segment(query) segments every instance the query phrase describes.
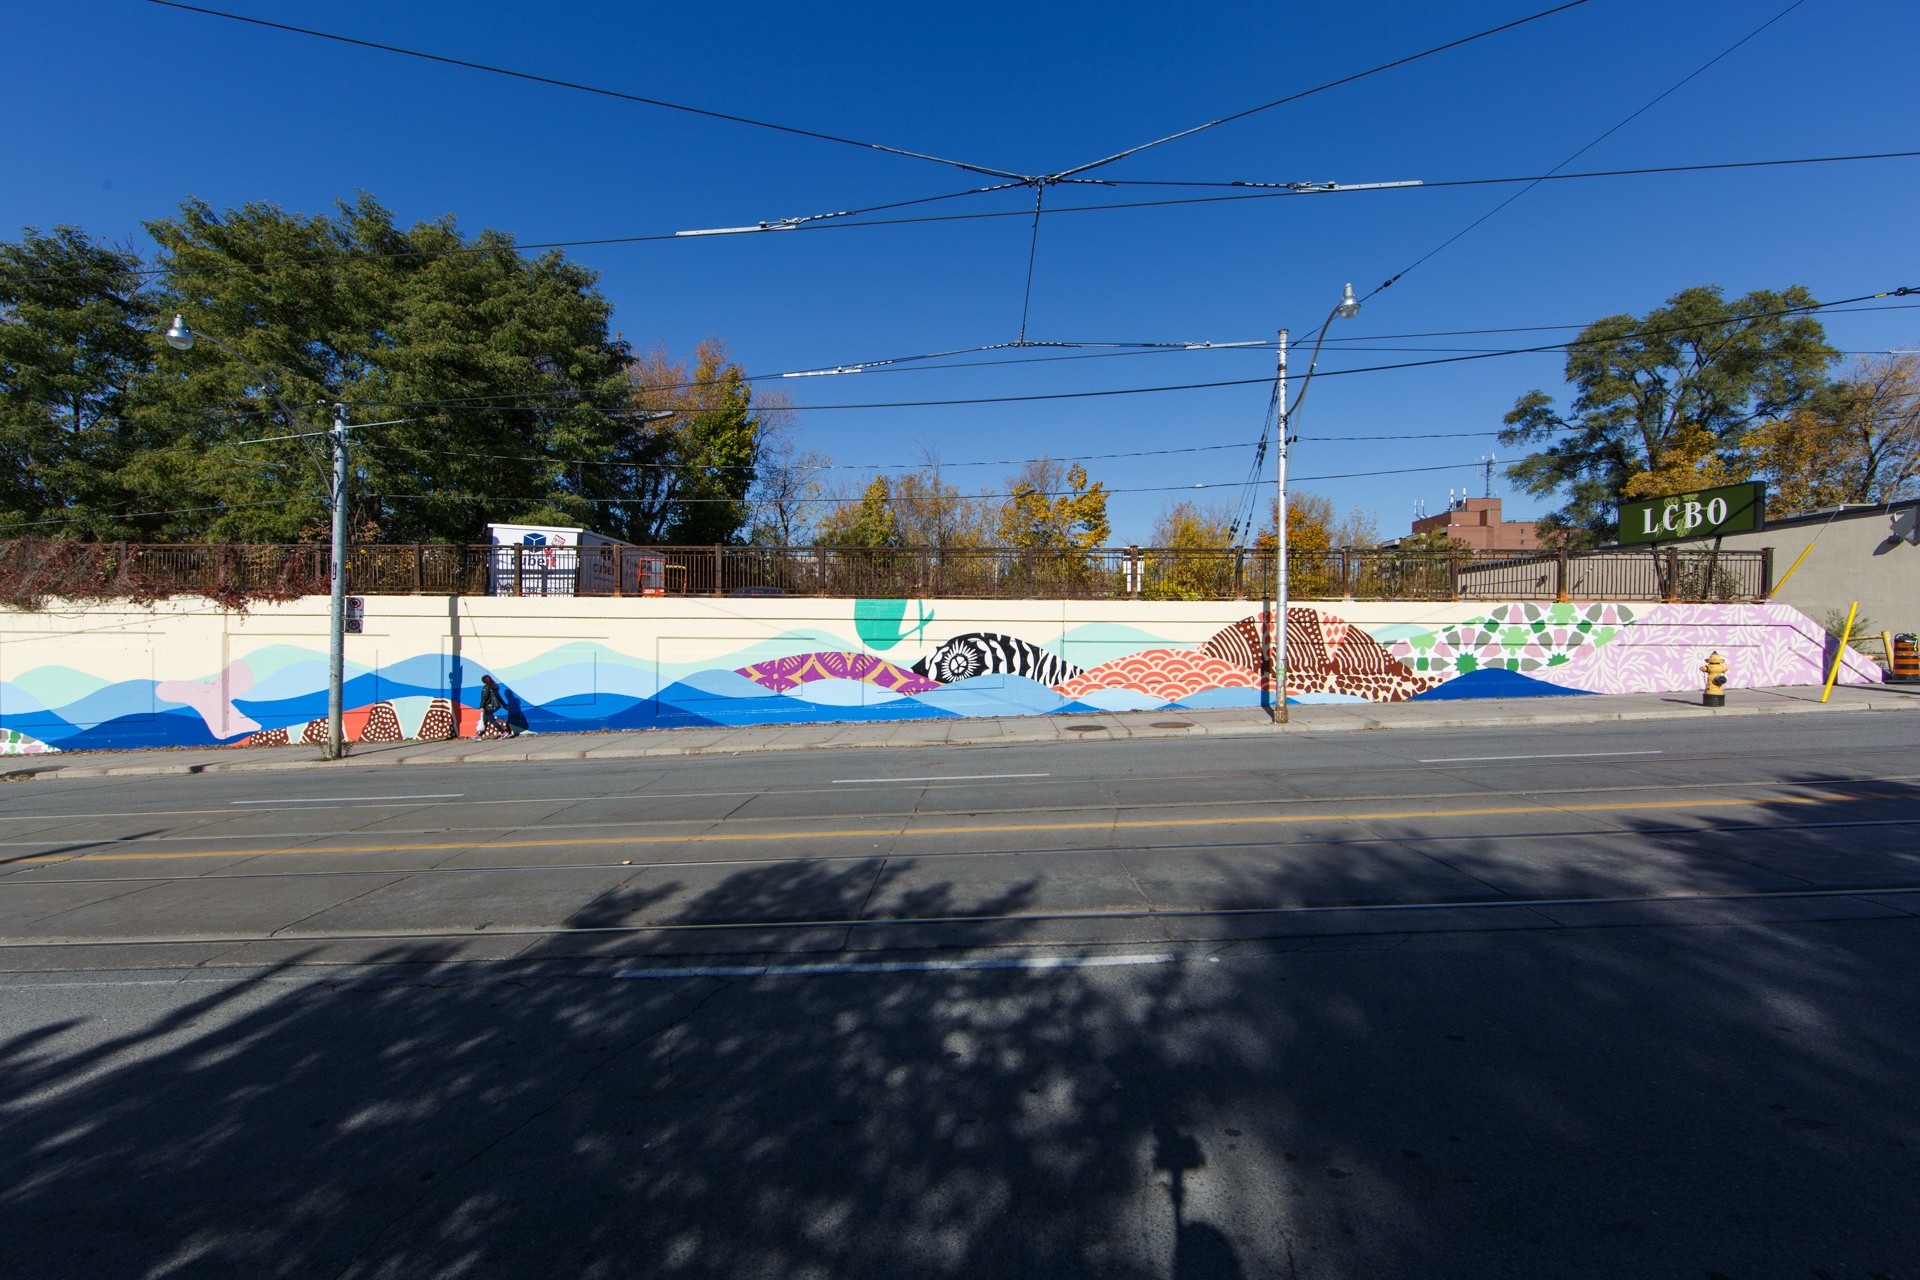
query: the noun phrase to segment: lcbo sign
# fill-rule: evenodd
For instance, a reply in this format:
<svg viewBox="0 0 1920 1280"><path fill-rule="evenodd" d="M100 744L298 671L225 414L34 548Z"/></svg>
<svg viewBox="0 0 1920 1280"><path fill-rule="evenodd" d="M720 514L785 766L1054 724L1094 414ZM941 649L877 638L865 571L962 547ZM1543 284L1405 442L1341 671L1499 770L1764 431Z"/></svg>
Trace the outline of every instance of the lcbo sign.
<svg viewBox="0 0 1920 1280"><path fill-rule="evenodd" d="M1764 521L1765 485L1760 483L1746 483L1622 504L1619 510L1619 543L1642 543L1708 536L1759 529Z"/></svg>

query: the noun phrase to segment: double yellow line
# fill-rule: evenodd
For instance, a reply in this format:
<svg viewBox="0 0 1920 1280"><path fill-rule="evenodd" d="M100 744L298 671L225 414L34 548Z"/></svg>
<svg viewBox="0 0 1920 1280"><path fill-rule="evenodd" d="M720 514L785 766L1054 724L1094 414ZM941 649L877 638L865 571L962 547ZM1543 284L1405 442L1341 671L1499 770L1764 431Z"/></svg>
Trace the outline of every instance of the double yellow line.
<svg viewBox="0 0 1920 1280"><path fill-rule="evenodd" d="M1291 814L1242 817L906 828L883 830L840 830L761 833L715 833L471 842L285 848L162 853L90 853L29 855L12 860L11 865L38 862L258 857L279 854L371 853L593 846L889 838L947 835L967 835L1293 824L1316 822L1358 822L1555 813L1583 813L1831 804L1871 800L1914 799L1914 793L1870 793L1846 796L1660 801L1599 804L1550 805L1351 814L1339 813Z"/></svg>

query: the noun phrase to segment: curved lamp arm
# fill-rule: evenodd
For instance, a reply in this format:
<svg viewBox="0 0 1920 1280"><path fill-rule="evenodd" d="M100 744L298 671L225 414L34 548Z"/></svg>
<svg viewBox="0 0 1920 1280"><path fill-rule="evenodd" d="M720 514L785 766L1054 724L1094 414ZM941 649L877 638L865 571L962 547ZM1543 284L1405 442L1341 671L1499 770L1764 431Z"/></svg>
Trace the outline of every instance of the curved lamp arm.
<svg viewBox="0 0 1920 1280"><path fill-rule="evenodd" d="M1317 359L1327 330L1334 318L1352 318L1360 311L1360 302L1355 298L1352 284L1347 283L1342 301L1329 314L1318 334L1307 374L1303 378L1300 390L1286 416L1288 423L1300 407L1311 384L1311 379L1317 365ZM1282 433L1286 430L1287 422L1282 422Z"/></svg>

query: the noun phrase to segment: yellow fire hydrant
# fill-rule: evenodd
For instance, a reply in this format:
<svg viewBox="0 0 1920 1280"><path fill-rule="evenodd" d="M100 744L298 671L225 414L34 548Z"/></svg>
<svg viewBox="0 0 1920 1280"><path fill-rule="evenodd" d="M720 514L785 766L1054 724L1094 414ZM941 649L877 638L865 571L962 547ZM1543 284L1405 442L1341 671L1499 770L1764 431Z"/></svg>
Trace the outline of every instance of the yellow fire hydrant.
<svg viewBox="0 0 1920 1280"><path fill-rule="evenodd" d="M1707 677L1701 705L1709 708L1724 707L1726 702L1724 690L1727 682L1728 663L1715 651L1707 658L1705 663L1700 669Z"/></svg>

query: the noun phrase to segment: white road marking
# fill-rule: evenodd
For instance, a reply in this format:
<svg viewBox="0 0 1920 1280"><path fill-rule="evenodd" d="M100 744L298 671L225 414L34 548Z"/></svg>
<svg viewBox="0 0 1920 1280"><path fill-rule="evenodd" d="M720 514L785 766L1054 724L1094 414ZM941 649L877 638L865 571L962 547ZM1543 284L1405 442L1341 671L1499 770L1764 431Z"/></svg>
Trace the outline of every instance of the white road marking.
<svg viewBox="0 0 1920 1280"><path fill-rule="evenodd" d="M877 778L833 780L833 785L850 784L933 782L951 782L973 780L987 780L1050 777L1049 773L1015 773L994 775L968 775L929 777Z"/></svg>
<svg viewBox="0 0 1920 1280"><path fill-rule="evenodd" d="M1023 970L1044 970L1064 968L1126 966L1171 963L1180 957L1168 954L1106 956L892 962L667 968L617 971L612 977L625 978L804 976L846 974L1012 969Z"/></svg>
<svg viewBox="0 0 1920 1280"><path fill-rule="evenodd" d="M232 805L241 806L264 805L375 801L413 801L449 798L463 798L464 793L426 794L425 795L291 798L268 800L247 800L228 802Z"/></svg>
<svg viewBox="0 0 1920 1280"><path fill-rule="evenodd" d="M1569 753L1552 753L1521 755L1427 759L1420 760L1419 763L1439 763L1574 758L1617 756L1635 756L1665 753L1657 750Z"/></svg>

